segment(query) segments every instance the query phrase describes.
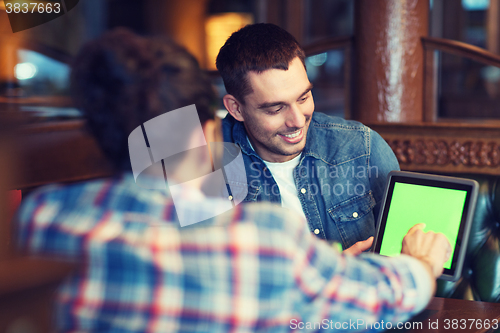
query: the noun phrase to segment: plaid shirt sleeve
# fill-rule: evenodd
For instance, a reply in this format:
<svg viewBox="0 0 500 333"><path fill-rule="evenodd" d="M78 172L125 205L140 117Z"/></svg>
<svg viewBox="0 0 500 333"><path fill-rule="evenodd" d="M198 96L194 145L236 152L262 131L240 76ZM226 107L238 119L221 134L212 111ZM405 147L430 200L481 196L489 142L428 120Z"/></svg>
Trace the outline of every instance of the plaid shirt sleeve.
<svg viewBox="0 0 500 333"><path fill-rule="evenodd" d="M318 331L335 324L352 321L368 323L405 320L423 308L430 297L429 281L419 263L408 257L387 259L371 255L356 257L344 256L308 232L304 221L280 207L269 204L241 205L208 221L181 228L175 218L175 208L168 196L155 191L141 190L131 181L108 180L63 187L56 186L38 192L25 200L18 216L18 237L20 244L33 253L81 260L82 269L74 274L61 288L57 297L57 323L59 331L160 332L286 332L300 329L300 323L315 324L309 331ZM363 331L371 329L369 325L348 328ZM197 204L190 208L196 213Z"/></svg>
<svg viewBox="0 0 500 333"><path fill-rule="evenodd" d="M422 264L417 260L405 255L393 258L389 258L367 253L356 257L349 255L343 255L324 242L316 242L313 236L309 234L305 234L297 240L297 248L294 264L294 272L295 282L300 292L299 300L295 313L300 315L293 319L294 323L304 322L321 323L321 328L335 329L337 331L345 329L349 330L372 331L373 327L380 328L380 324L390 322L396 327L397 323L405 321L425 308L432 296L431 280Z"/></svg>

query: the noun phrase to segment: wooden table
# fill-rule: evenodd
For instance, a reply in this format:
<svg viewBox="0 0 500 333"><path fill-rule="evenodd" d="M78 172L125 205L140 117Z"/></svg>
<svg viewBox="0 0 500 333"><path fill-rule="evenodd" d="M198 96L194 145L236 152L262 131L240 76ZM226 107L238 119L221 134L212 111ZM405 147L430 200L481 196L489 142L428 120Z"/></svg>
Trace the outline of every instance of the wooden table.
<svg viewBox="0 0 500 333"><path fill-rule="evenodd" d="M500 303L491 303L475 301L470 301L435 297L423 312L413 318L409 322L405 323L407 329L402 330L406 332L416 332L420 333L431 332L491 332L500 331Z"/></svg>
<svg viewBox="0 0 500 333"><path fill-rule="evenodd" d="M76 268L76 264L58 262L51 260L38 259L25 257L16 257L0 259L0 332L33 332L42 333L54 331L52 325L53 315L52 310L55 291L60 282Z"/></svg>

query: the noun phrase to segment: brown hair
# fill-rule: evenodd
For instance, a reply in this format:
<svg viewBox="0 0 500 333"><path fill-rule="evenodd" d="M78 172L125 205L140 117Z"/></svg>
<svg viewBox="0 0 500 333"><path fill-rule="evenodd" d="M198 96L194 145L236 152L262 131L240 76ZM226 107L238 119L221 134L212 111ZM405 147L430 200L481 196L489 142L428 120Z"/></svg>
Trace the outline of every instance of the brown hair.
<svg viewBox="0 0 500 333"><path fill-rule="evenodd" d="M84 113L90 130L97 140L104 152L118 169L130 169L128 146L128 136L133 130L147 121L163 113L195 103L201 123L214 118L215 93L208 78L200 68L195 58L182 47L169 40L146 38L134 34L124 29L117 29L104 35L97 40L87 43L76 58L72 69L71 82L73 96L78 108Z"/></svg>
<svg viewBox="0 0 500 333"><path fill-rule="evenodd" d="M298 56L305 68L305 56L304 52L294 37L289 33L283 29L275 25L266 23L260 23L247 26L232 34L221 49L216 60L216 65L219 72L222 77L227 92L232 95L240 102L244 104L244 97L253 91L247 79L247 73L250 71L262 72L269 69L275 69L288 70L289 63Z"/></svg>

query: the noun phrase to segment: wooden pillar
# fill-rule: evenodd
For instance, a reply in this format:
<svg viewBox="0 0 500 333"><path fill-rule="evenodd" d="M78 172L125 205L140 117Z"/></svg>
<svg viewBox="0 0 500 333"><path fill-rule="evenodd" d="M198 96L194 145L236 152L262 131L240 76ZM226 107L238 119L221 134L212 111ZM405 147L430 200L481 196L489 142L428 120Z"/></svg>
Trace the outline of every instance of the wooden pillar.
<svg viewBox="0 0 500 333"><path fill-rule="evenodd" d="M355 4L355 40L354 55L353 118L362 122L421 122L423 118L423 66L424 54L420 37L428 35L428 22L429 0L357 0Z"/></svg>
<svg viewBox="0 0 500 333"><path fill-rule="evenodd" d="M487 47L488 51L495 53L500 54L500 17L499 19L500 11L500 0L490 0L490 4L487 13Z"/></svg>

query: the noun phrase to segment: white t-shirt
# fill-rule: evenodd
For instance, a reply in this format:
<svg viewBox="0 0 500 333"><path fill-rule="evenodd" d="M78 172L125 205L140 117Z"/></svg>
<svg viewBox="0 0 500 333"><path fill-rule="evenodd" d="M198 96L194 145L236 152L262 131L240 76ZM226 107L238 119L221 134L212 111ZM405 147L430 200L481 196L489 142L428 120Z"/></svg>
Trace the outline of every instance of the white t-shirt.
<svg viewBox="0 0 500 333"><path fill-rule="evenodd" d="M264 161L264 162L271 173L278 186L281 197L281 202L282 206L301 215L306 222L307 220L302 208L293 176L293 170L299 163L301 154L289 161L281 163L275 163ZM247 136L247 141L252 149L254 149L248 137Z"/></svg>
<svg viewBox="0 0 500 333"><path fill-rule="evenodd" d="M298 156L289 161L281 163L275 163L264 161L267 167L270 171L278 186L281 197L282 206L296 212L306 220L298 195L297 189L293 177L293 171L300 161L300 154Z"/></svg>

